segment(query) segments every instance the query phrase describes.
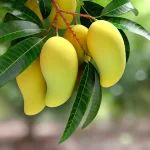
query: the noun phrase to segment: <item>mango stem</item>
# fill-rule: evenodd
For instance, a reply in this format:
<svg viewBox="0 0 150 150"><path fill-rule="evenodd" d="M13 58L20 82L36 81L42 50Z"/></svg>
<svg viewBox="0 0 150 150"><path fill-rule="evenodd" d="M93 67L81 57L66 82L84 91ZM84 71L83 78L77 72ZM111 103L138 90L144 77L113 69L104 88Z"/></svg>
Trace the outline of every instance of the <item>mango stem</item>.
<svg viewBox="0 0 150 150"><path fill-rule="evenodd" d="M75 39L76 39L79 44L81 48L87 56L92 57L88 55L89 54L85 52L87 51L85 51L83 46L80 41L77 37L77 36L72 29L69 23L63 14L64 13L73 15L73 17L79 16L82 17L89 18L95 20L97 19L95 17L84 14L80 14L72 12L70 12L60 9L56 1L57 0L51 0L56 10L56 14L54 20L53 18L52 25L54 22L56 29L56 35L58 32L58 22L57 21L58 15L62 18L66 25L73 35Z"/></svg>

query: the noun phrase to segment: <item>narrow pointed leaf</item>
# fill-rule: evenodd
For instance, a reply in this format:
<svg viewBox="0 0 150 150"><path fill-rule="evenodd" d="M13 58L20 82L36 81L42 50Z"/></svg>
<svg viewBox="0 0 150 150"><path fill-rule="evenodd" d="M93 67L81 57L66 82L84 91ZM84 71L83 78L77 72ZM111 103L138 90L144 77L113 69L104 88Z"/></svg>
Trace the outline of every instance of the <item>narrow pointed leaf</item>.
<svg viewBox="0 0 150 150"><path fill-rule="evenodd" d="M8 51L1 56L0 57L0 87L1 87L9 81L13 79L17 76L29 66L39 55L42 48L43 44L42 40L38 38L32 37L33 38L29 38L19 43L7 50Z"/></svg>
<svg viewBox="0 0 150 150"><path fill-rule="evenodd" d="M136 15L138 15L138 10L135 8L134 7L130 1L131 0L114 0L110 2L103 10L101 14L101 16L118 16L126 13L130 11L131 11Z"/></svg>
<svg viewBox="0 0 150 150"><path fill-rule="evenodd" d="M94 86L90 100L91 102L90 109L85 122L84 123L82 127L82 129L86 128L94 119L98 113L101 103L102 97L102 89L100 85L100 80L98 72L95 70L95 82Z"/></svg>
<svg viewBox="0 0 150 150"><path fill-rule="evenodd" d="M81 121L84 115L87 108L94 85L95 77L95 70L94 66L90 63L89 62L86 66L82 76L81 79L77 93L73 107L68 121L62 137L59 143L61 143L68 139L74 132L77 128Z"/></svg>
<svg viewBox="0 0 150 150"><path fill-rule="evenodd" d="M28 36L33 35L39 33L43 31L45 31L45 29L41 29L35 24L31 22L27 21L9 21L11 22L1 23L0 26L0 43L8 42L19 38Z"/></svg>
<svg viewBox="0 0 150 150"><path fill-rule="evenodd" d="M34 12L24 5L22 4L24 3L19 3L18 0L0 0L0 9L4 9L8 12L17 17L23 20L25 20L30 21L35 23L41 27L42 27L42 24L39 18Z"/></svg>
<svg viewBox="0 0 150 150"><path fill-rule="evenodd" d="M118 31L121 33L121 34L124 41L126 53L126 61L127 63L130 55L130 44L128 39L125 33L121 30Z"/></svg>
<svg viewBox="0 0 150 150"><path fill-rule="evenodd" d="M87 14L88 13L90 15L95 17L100 16L101 12L102 12L103 8L102 6L93 2L88 1L84 1L84 4L82 8L81 6L80 13L83 14ZM89 28L89 27L93 21L91 21L91 20L87 18L81 17L80 20L82 25L83 25Z"/></svg>
<svg viewBox="0 0 150 150"><path fill-rule="evenodd" d="M49 16L51 9L51 1L49 0L38 0L39 6L43 19L45 19Z"/></svg>
<svg viewBox="0 0 150 150"><path fill-rule="evenodd" d="M114 25L119 29L126 30L140 35L148 39L149 41L150 39L150 33L139 24L136 23L128 19L124 18L115 17L107 20L112 23Z"/></svg>

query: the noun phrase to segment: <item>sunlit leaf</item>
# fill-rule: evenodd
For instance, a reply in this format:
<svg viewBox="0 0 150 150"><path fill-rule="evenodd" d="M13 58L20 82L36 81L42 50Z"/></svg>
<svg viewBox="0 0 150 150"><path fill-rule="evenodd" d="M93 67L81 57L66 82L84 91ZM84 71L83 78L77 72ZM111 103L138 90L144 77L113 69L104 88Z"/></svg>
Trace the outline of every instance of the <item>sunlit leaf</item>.
<svg viewBox="0 0 150 150"><path fill-rule="evenodd" d="M43 31L45 31L45 29L41 29L35 24L31 22L27 21L9 21L11 22L1 23L0 26L0 43L8 42L22 37L33 35L39 33Z"/></svg>
<svg viewBox="0 0 150 150"><path fill-rule="evenodd" d="M118 16L126 13L130 11L131 11L136 15L138 15L138 11L139 10L135 9L130 0L114 0L110 2L103 10L101 14L101 16Z"/></svg>
<svg viewBox="0 0 150 150"><path fill-rule="evenodd" d="M29 38L19 43L7 50L8 51L1 56L0 57L0 87L7 83L9 81L13 79L17 76L33 62L39 55L43 46L43 44L42 39L37 38L33 37L31 38Z"/></svg>
<svg viewBox="0 0 150 150"><path fill-rule="evenodd" d="M112 23L114 25L119 29L126 30L140 35L148 39L149 41L150 39L150 33L139 24L136 23L128 19L124 18L115 17L107 20Z"/></svg>

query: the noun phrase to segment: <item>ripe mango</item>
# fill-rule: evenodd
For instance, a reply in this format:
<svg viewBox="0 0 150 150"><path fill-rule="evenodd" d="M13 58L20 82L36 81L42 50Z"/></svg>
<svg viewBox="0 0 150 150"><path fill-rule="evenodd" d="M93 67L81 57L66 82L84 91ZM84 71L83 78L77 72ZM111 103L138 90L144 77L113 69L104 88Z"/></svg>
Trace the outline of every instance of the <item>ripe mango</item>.
<svg viewBox="0 0 150 150"><path fill-rule="evenodd" d="M91 55L95 61L95 63L96 63L100 73L100 84L104 87L109 87L117 83L122 76L125 69L126 62L125 47L123 39L120 33L115 26L108 22L103 20L98 20L91 24L91 25L89 28L87 36L87 45Z"/></svg>
<svg viewBox="0 0 150 150"><path fill-rule="evenodd" d="M26 69L18 76L17 75L16 79L18 86L19 87L24 99L24 111L26 115L34 115L38 113L44 109L45 105L44 98L45 100L46 90L46 83L42 74L40 67L40 59L38 58Z"/></svg>
<svg viewBox="0 0 150 150"><path fill-rule="evenodd" d="M72 44L67 40L62 37L56 36L49 38L45 43L42 49L40 56L40 63L42 72L47 84L47 91L45 99L46 106L51 107L56 107L63 104L64 103L69 99L72 94L75 84L77 76L78 70L78 61L76 52Z"/></svg>
<svg viewBox="0 0 150 150"><path fill-rule="evenodd" d="M70 29L67 29L65 32L63 37L69 41L71 42L71 43L74 47L77 53L78 58L78 62L79 66L83 63L84 59L84 51L82 50L84 49L87 53L89 51L87 49L86 38L88 30L89 29L82 25L77 24L79 25L72 25L71 27L72 29L76 35L76 36L79 40L83 47L84 48L82 49L81 46L77 40L75 38L71 32Z"/></svg>
<svg viewBox="0 0 150 150"><path fill-rule="evenodd" d="M43 20L43 18L40 11L37 1L38 0L27 0L25 4L26 6L36 13L36 15L41 19L39 20Z"/></svg>
<svg viewBox="0 0 150 150"><path fill-rule="evenodd" d="M57 4L61 10L64 10L70 12L75 12L76 10L77 3L76 0L56 0ZM60 15L59 14L57 19L58 27L58 28L63 29L67 28L67 27L64 21ZM48 18L48 19L51 23L55 17L56 13L56 7L55 9L54 5L52 5L51 12ZM71 23L73 19L73 15L64 13L62 13L70 25L70 23Z"/></svg>

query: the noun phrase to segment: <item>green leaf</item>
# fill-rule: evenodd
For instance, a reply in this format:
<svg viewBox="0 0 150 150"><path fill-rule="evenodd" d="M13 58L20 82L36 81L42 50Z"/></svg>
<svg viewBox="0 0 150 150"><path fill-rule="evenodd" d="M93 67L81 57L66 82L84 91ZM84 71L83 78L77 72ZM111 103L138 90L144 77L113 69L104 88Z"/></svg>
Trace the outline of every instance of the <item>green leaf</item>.
<svg viewBox="0 0 150 150"><path fill-rule="evenodd" d="M8 50L8 51L1 56L0 57L0 87L1 87L9 81L13 79L26 69L40 54L41 50L43 46L43 44L42 39L37 38L33 37L31 38L29 38L17 44L9 49Z"/></svg>
<svg viewBox="0 0 150 150"><path fill-rule="evenodd" d="M22 0L22 3L24 3L28 0Z"/></svg>
<svg viewBox="0 0 150 150"><path fill-rule="evenodd" d="M101 12L102 12L103 8L102 6L93 2L85 1L84 2L84 6L81 7L80 12L82 14L87 14L88 13L90 15L95 17L100 16ZM93 21L87 18L81 17L80 20L81 24L87 27L88 29L89 27Z"/></svg>
<svg viewBox="0 0 150 150"><path fill-rule="evenodd" d="M34 12L24 5L15 0L0 0L0 9L4 9L11 14L23 20L25 20L30 21L35 23L41 27L43 26L40 19L39 18Z"/></svg>
<svg viewBox="0 0 150 150"><path fill-rule="evenodd" d="M80 5L80 6L84 5L84 4L83 0L77 0L77 1Z"/></svg>
<svg viewBox="0 0 150 150"><path fill-rule="evenodd" d="M139 24L136 23L128 19L124 18L115 17L107 20L110 22L119 29L126 30L140 35L148 39L149 41L150 39L150 33Z"/></svg>
<svg viewBox="0 0 150 150"><path fill-rule="evenodd" d="M51 1L49 0L38 0L39 6L43 19L45 19L49 16L51 9Z"/></svg>
<svg viewBox="0 0 150 150"><path fill-rule="evenodd" d="M102 97L102 89L100 85L100 80L98 72L95 70L95 82L94 86L90 100L92 103L90 107L90 109L87 117L85 122L82 127L82 129L86 128L94 119L98 113L101 103Z"/></svg>
<svg viewBox="0 0 150 150"><path fill-rule="evenodd" d="M103 10L101 14L101 16L118 16L126 13L130 11L131 11L136 15L138 15L138 10L134 8L134 7L130 1L131 0L114 0L110 2Z"/></svg>
<svg viewBox="0 0 150 150"><path fill-rule="evenodd" d="M18 0L20 1L16 0L13 0L15 1L19 1L17 2L25 4L24 3L28 0Z"/></svg>
<svg viewBox="0 0 150 150"><path fill-rule="evenodd" d="M126 61L127 63L130 55L130 44L128 39L125 33L121 30L118 31L121 33L121 34L124 41L126 53Z"/></svg>
<svg viewBox="0 0 150 150"><path fill-rule="evenodd" d="M65 129L62 137L59 143L61 143L68 139L74 132L80 123L84 115L87 108L94 85L95 77L95 70L94 66L90 63L89 62L86 66L81 78L77 93L73 107L69 118Z"/></svg>
<svg viewBox="0 0 150 150"><path fill-rule="evenodd" d="M33 35L39 33L43 31L45 31L45 29L41 29L35 24L31 22L27 21L9 21L11 22L1 23L0 26L0 44L2 43L11 41L19 38L28 36Z"/></svg>
<svg viewBox="0 0 150 150"><path fill-rule="evenodd" d="M3 22L7 22L16 20L20 20L20 19L13 15L9 13L7 13L4 18L3 21Z"/></svg>

